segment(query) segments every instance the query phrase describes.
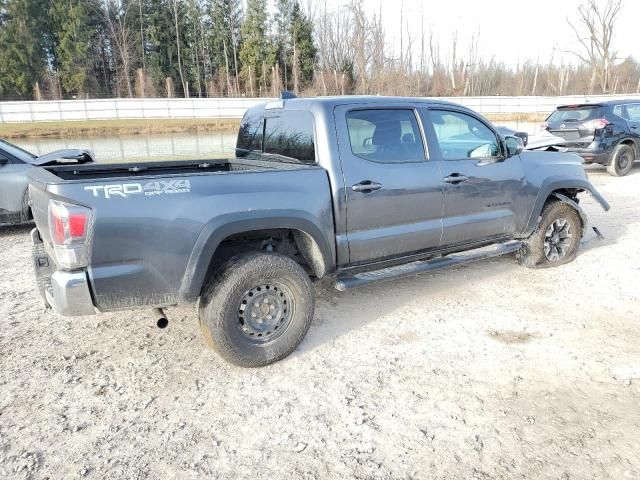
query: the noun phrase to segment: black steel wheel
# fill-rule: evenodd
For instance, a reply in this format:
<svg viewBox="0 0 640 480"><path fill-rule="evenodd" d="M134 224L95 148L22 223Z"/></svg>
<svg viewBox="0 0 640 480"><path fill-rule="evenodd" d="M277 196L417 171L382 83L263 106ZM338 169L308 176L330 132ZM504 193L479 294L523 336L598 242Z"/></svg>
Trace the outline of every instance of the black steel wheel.
<svg viewBox="0 0 640 480"><path fill-rule="evenodd" d="M236 365L246 367L258 367L273 363L289 355L300 343L309 329L314 314L314 294L312 284L305 270L291 258L275 253L251 252L234 257L221 267L209 281L202 294L199 309L200 327L207 343L226 360Z"/></svg>
<svg viewBox="0 0 640 480"><path fill-rule="evenodd" d="M635 154L634 150L631 146L624 144L620 144L615 148L613 152L607 168L608 173L614 176L623 176L629 173L633 166L635 159Z"/></svg>
<svg viewBox="0 0 640 480"><path fill-rule="evenodd" d="M258 344L272 341L284 333L290 324L295 312L295 299L289 288L277 282L262 284L246 292L238 307L238 321L237 325L240 330L250 341Z"/></svg>

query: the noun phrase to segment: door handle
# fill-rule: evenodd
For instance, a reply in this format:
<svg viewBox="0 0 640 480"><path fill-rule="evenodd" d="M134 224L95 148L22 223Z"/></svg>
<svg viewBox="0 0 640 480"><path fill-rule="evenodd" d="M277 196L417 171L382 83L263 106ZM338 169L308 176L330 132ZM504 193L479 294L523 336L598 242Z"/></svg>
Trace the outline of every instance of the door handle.
<svg viewBox="0 0 640 480"><path fill-rule="evenodd" d="M631 126L631 129L638 129L638 126L634 125L635 126Z"/></svg>
<svg viewBox="0 0 640 480"><path fill-rule="evenodd" d="M356 184L351 187L354 192L369 193L373 191L381 189L382 185L379 183L368 180L364 180Z"/></svg>
<svg viewBox="0 0 640 480"><path fill-rule="evenodd" d="M457 173L453 173L443 179L447 183L454 184L458 184L466 181L470 179L469 178L461 174Z"/></svg>

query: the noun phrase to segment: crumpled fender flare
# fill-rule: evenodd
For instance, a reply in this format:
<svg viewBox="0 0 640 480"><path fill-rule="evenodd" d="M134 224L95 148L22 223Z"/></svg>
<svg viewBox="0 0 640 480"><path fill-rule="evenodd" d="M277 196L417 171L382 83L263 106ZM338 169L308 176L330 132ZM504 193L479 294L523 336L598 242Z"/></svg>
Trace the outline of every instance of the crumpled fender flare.
<svg viewBox="0 0 640 480"><path fill-rule="evenodd" d="M568 197L558 192L553 192L552 195L562 202L567 204L573 207L578 213L582 221L583 227L583 233L586 228L588 223L588 219L586 214L583 209L579 205L579 204Z"/></svg>
<svg viewBox="0 0 640 480"><path fill-rule="evenodd" d="M584 180L574 180L570 182L564 181L553 182L546 186L539 194L533 211L528 223L524 236L525 237L529 236L535 229L540 221L540 217L544 204L549 197L553 196L564 202L569 204L578 211L584 224L586 225L586 215L579 205L574 201L562 194L557 190L575 189L587 192L600 204L604 211L610 210L610 205L604 198L593 186L587 179Z"/></svg>

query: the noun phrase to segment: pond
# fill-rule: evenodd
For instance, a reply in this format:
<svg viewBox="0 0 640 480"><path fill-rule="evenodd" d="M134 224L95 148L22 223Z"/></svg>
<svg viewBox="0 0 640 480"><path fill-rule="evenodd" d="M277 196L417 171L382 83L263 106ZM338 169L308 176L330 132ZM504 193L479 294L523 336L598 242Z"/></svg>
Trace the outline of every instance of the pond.
<svg viewBox="0 0 640 480"><path fill-rule="evenodd" d="M178 134L149 135L151 136L134 135L105 137L76 137L60 139L48 138L32 138L18 139L12 142L37 155L41 155L56 150L68 148L74 148L87 149L93 151L98 161L112 163L151 160L182 159L186 160L232 156L236 141L237 129L227 131Z"/></svg>

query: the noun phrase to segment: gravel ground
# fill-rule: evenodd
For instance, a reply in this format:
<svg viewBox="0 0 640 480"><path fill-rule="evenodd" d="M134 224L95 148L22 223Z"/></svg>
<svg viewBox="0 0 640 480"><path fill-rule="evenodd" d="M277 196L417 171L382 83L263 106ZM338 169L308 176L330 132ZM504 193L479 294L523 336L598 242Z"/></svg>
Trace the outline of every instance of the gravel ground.
<svg viewBox="0 0 640 480"><path fill-rule="evenodd" d="M386 478L465 479L512 478L588 479L593 478L640 479L640 332L638 328L640 264L640 167L629 177L611 178L601 169L590 169L590 177L613 206L606 214L587 198L583 206L607 239L586 243L574 263L555 269L531 271L517 266L512 258L500 258L450 270L337 293L328 282L319 286L316 319L306 340L290 358L264 369L248 370L231 367L206 348L199 333L194 309L169 309L170 327L159 331L147 312L129 312L74 319L59 318L41 308L30 266L29 227L0 230L0 478L242 478L289 479Z"/></svg>

